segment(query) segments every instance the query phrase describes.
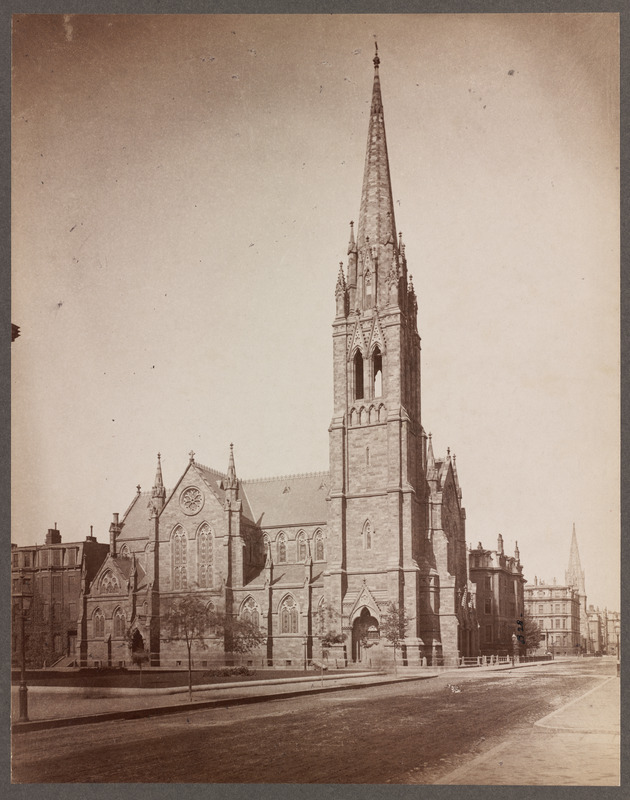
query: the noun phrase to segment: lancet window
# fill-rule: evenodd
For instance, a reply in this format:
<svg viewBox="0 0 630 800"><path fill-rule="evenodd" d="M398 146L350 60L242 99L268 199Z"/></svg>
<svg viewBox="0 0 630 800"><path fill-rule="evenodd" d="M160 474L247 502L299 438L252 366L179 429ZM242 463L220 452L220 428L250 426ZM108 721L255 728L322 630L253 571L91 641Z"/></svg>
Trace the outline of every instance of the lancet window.
<svg viewBox="0 0 630 800"><path fill-rule="evenodd" d="M93 618L94 638L99 639L104 639L105 622L105 618L103 612L98 608L94 613Z"/></svg>
<svg viewBox="0 0 630 800"><path fill-rule="evenodd" d="M280 633L298 633L298 611L293 597L289 596L282 602L280 610Z"/></svg>
<svg viewBox="0 0 630 800"><path fill-rule="evenodd" d="M199 530L197 538L198 540L198 583L200 588L211 588L213 584L213 535L211 529L205 522Z"/></svg>
<svg viewBox="0 0 630 800"><path fill-rule="evenodd" d="M173 589L178 590L187 588L187 538L186 534L182 528L177 528L173 534L172 539L172 577Z"/></svg>

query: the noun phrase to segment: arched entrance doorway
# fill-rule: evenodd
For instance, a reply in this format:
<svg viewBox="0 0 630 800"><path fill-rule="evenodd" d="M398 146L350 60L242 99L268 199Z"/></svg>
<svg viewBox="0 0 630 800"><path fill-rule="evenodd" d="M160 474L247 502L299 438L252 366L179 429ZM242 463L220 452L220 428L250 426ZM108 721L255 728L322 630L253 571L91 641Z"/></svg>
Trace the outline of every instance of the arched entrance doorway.
<svg viewBox="0 0 630 800"><path fill-rule="evenodd" d="M360 662L364 660L367 650L380 639L379 626L378 620L373 616L368 608L364 607L361 611L360 615L354 620L352 631L352 658L354 662Z"/></svg>
<svg viewBox="0 0 630 800"><path fill-rule="evenodd" d="M133 633L132 640L132 648L131 646L132 655L140 654L144 653L144 641L140 632L137 628Z"/></svg>

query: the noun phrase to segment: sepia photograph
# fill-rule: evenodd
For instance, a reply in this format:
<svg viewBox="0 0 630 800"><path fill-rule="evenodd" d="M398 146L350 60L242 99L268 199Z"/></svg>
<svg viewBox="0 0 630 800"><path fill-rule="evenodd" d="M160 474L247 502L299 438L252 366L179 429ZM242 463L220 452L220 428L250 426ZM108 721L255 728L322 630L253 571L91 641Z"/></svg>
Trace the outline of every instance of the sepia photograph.
<svg viewBox="0 0 630 800"><path fill-rule="evenodd" d="M621 558L620 553L620 14L590 13L228 14L14 14L11 21L11 780L13 784L319 784L615 787L620 785Z"/></svg>

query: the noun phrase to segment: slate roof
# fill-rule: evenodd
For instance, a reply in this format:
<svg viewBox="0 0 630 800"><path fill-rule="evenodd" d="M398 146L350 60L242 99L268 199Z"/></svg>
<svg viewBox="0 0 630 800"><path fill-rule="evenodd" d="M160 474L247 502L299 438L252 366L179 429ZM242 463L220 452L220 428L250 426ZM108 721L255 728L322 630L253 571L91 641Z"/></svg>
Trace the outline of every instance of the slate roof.
<svg viewBox="0 0 630 800"><path fill-rule="evenodd" d="M147 491L136 494L122 519L122 528L116 542L121 542L131 539L136 539L149 538L151 527L148 504L151 497L151 492Z"/></svg>
<svg viewBox="0 0 630 800"><path fill-rule="evenodd" d="M239 496L243 501L243 511L245 516L263 528L296 525L321 524L326 523L328 516L327 498L329 491L329 472L320 472L301 475L283 476L266 479L250 480L241 482Z"/></svg>
<svg viewBox="0 0 630 800"><path fill-rule="evenodd" d="M195 461L193 467L194 465L204 481L215 495L222 505L225 500L225 491L223 487L228 478L226 474L202 465Z"/></svg>

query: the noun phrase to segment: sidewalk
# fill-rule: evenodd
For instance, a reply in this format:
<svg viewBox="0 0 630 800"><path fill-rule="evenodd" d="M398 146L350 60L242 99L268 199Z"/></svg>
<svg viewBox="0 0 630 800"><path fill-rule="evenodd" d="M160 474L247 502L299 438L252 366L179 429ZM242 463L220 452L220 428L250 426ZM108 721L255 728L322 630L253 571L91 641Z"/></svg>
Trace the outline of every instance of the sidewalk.
<svg viewBox="0 0 630 800"><path fill-rule="evenodd" d="M28 693L29 722L18 722L18 686L12 686L12 728L14 733L106 721L182 712L188 710L269 701L304 695L433 678L439 674L425 670L418 672L396 675L371 672L324 676L313 674L306 677L232 683L193 688L193 703L188 702L188 687L175 687L165 690L118 690L93 688L31 687Z"/></svg>
<svg viewBox="0 0 630 800"><path fill-rule="evenodd" d="M435 782L442 785L567 785L618 786L620 779L620 682L618 677L608 678L585 694L536 722L529 732L509 739Z"/></svg>

